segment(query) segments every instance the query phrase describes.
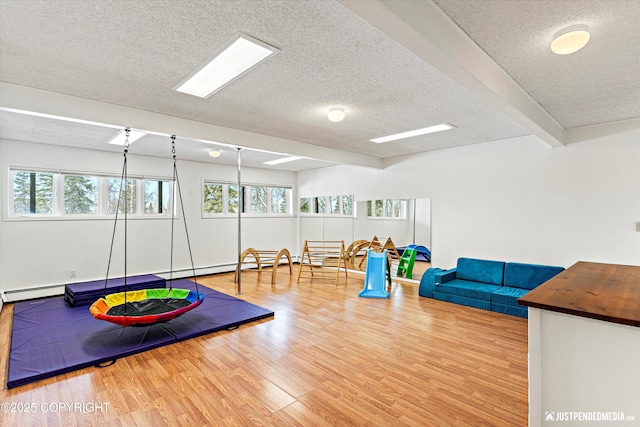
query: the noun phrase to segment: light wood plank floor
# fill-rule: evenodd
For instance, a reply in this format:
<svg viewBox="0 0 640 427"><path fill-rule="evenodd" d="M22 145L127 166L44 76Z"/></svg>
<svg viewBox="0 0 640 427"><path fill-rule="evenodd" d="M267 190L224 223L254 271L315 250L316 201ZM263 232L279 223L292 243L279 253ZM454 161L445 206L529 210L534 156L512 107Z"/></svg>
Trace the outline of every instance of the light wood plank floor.
<svg viewBox="0 0 640 427"><path fill-rule="evenodd" d="M295 276L280 272L276 286L270 286L270 270L259 273L252 271L243 273L241 298L275 311L275 317L228 331L216 333L124 358L109 368L89 368L7 391L6 374L13 306L6 304L0 315L0 374L2 378L0 426L81 426L90 425L121 426L241 426L260 425L283 426L527 426L527 320L419 297L416 284L393 284L391 299L364 299L357 296L363 284L363 276L354 274L335 287L333 271L326 278L295 284ZM235 296L232 274L222 274L199 279L200 283ZM57 404L85 403L83 407L61 407ZM36 412L18 412L28 406ZM102 409L91 407L102 403Z"/></svg>

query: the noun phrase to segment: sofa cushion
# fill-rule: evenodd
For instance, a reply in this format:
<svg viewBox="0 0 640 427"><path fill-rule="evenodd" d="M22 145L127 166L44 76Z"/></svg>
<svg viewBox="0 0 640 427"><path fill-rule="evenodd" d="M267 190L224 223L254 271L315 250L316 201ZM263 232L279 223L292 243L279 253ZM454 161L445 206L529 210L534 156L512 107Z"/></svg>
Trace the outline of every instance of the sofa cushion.
<svg viewBox="0 0 640 427"><path fill-rule="evenodd" d="M507 263L505 267L504 276L504 285L507 286L531 290L535 288L558 274L565 269L562 267L549 266L533 264L511 263Z"/></svg>
<svg viewBox="0 0 640 427"><path fill-rule="evenodd" d="M490 301L491 293L500 288L500 286L477 282L457 279L456 279L449 282L440 284L434 287L434 293L436 292L444 294L456 295L473 299Z"/></svg>
<svg viewBox="0 0 640 427"><path fill-rule="evenodd" d="M467 258L459 258L457 264L456 278L464 280L486 283L494 285L502 285L504 272L505 262Z"/></svg>
<svg viewBox="0 0 640 427"><path fill-rule="evenodd" d="M491 302L491 311L526 318L528 318L528 309L527 307L507 305L498 303Z"/></svg>
<svg viewBox="0 0 640 427"><path fill-rule="evenodd" d="M491 310L491 302L487 300L482 300L455 295L444 293L434 292L434 297L435 299L454 303L458 304L487 310Z"/></svg>
<svg viewBox="0 0 640 427"><path fill-rule="evenodd" d="M508 305L517 306L517 300L521 297L530 291L527 289L518 288L503 286L491 293L491 302Z"/></svg>

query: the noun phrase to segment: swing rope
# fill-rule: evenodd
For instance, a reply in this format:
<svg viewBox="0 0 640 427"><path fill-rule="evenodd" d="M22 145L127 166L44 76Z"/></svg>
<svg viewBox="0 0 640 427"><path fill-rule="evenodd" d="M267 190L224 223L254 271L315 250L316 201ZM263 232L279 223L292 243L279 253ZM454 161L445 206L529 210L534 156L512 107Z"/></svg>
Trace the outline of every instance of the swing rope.
<svg viewBox="0 0 640 427"><path fill-rule="evenodd" d="M117 226L118 219L123 193L123 187L128 183L127 158L129 143L129 137L131 129L127 127L125 131L124 159L119 188L119 192L116 207L114 224L106 274L103 291L103 299L106 295L109 275ZM126 298L127 276L127 220L128 202L127 191L124 191L124 212L125 220L124 225L125 229L124 242L124 278L125 300L125 317L126 315Z"/></svg>
<svg viewBox="0 0 640 427"><path fill-rule="evenodd" d="M119 212L122 204L122 198L124 197L123 211L124 217L124 316L127 317L127 248L128 222L127 218L129 205L128 192L128 168L127 157L128 153L130 128L125 128L126 133L124 151L124 158L114 222L106 275L104 283L103 294L103 298L106 296L110 269L117 226ZM172 204L179 200L182 214L192 273L197 295L200 295L195 269L187 225L182 195L177 167L177 158L175 144L176 135L172 135L171 140L173 163L173 171ZM173 283L174 237L175 223L177 212L174 205L172 211L171 228L169 290L173 290ZM178 197L176 200L176 187ZM161 199L158 203L162 203Z"/></svg>
<svg viewBox="0 0 640 427"><path fill-rule="evenodd" d="M186 240L190 259L193 278L194 284L195 282L196 291L199 295L199 290L198 285L190 242L185 213L177 166L177 160L175 144L176 135L172 135L171 139L173 162L173 180L174 184L172 190L172 200L176 201L175 194L176 188L177 186L178 197L180 204L184 227ZM172 289L173 275L173 262L174 240L174 222L176 218L176 210L175 207L172 211L171 242L171 254L170 277L170 289Z"/></svg>

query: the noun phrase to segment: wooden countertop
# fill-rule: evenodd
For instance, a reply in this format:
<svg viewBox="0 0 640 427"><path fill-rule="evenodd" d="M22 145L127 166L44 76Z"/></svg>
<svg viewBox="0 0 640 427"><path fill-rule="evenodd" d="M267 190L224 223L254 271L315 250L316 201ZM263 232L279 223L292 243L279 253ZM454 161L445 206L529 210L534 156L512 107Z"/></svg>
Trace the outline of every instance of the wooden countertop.
<svg viewBox="0 0 640 427"><path fill-rule="evenodd" d="M633 326L640 327L640 267L620 265L583 262L578 262L550 280L528 293L518 300L517 304L553 311Z"/></svg>

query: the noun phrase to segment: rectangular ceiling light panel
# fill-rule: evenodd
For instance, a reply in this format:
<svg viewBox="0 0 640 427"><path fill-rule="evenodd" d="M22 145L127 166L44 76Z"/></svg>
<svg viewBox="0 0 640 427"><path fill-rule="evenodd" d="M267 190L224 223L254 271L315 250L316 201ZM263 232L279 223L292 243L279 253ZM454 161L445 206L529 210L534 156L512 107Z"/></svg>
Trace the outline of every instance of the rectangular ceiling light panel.
<svg viewBox="0 0 640 427"><path fill-rule="evenodd" d="M415 130L405 132L387 136L373 139L368 141L376 143L381 143L393 141L412 137L432 133L453 129L455 126L448 124L440 124L437 125Z"/></svg>
<svg viewBox="0 0 640 427"><path fill-rule="evenodd" d="M108 141L108 144L124 146L126 141L126 131L122 130L115 135L112 139ZM134 142L142 137L147 134L146 132L132 129L129 134L129 138L128 139L130 144Z"/></svg>
<svg viewBox="0 0 640 427"><path fill-rule="evenodd" d="M279 164L298 160L302 158L303 157L293 156L287 156L289 157L284 157L277 159L269 161L263 162L263 164L270 165L275 165Z"/></svg>
<svg viewBox="0 0 640 427"><path fill-rule="evenodd" d="M173 89L177 91L206 99L231 82L252 69L264 60L278 52L278 49L247 35L239 34L211 59L199 67L175 87Z"/></svg>

